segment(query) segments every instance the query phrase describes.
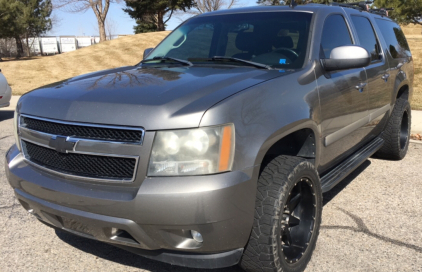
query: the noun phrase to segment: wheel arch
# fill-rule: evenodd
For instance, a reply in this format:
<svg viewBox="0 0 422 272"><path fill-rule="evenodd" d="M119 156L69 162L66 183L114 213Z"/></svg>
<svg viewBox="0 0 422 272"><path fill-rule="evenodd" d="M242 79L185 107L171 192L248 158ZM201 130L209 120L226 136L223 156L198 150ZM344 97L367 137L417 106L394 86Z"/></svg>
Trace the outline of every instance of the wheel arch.
<svg viewBox="0 0 422 272"><path fill-rule="evenodd" d="M402 98L406 100L409 100L409 86L406 84L402 86L398 90L396 94L396 100L400 98Z"/></svg>
<svg viewBox="0 0 422 272"><path fill-rule="evenodd" d="M261 169L265 162L279 155L285 155L301 157L310 160L316 167L319 163L319 158L321 146L319 129L315 122L311 120L302 120L288 126L274 133L269 137L267 139L261 147L256 159L255 165L261 165Z"/></svg>
<svg viewBox="0 0 422 272"><path fill-rule="evenodd" d="M395 81L393 93L391 99L392 99L391 104L393 106L398 98L403 98L410 101L412 97L413 88L412 87L411 83L408 78L403 75L405 73L399 73L401 74L397 76Z"/></svg>

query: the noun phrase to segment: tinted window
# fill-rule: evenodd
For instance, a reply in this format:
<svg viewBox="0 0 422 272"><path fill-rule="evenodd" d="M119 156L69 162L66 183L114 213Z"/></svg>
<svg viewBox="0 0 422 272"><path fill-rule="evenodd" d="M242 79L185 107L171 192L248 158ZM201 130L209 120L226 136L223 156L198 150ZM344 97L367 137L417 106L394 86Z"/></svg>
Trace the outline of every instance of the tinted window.
<svg viewBox="0 0 422 272"><path fill-rule="evenodd" d="M176 49L169 51L168 57L173 57L182 59L186 59L190 56L193 55L199 58L208 58L210 50L214 29L214 25L201 24L192 29L185 37L182 37L173 45Z"/></svg>
<svg viewBox="0 0 422 272"><path fill-rule="evenodd" d="M379 44L376 38L374 30L368 18L363 17L359 16L352 16L351 18L357 32L360 43L360 47L361 46L367 50L371 56L371 60L373 61L378 60L380 59L379 54L380 53Z"/></svg>
<svg viewBox="0 0 422 272"><path fill-rule="evenodd" d="M404 34L399 25L391 21L380 19L376 19L377 24L380 29L385 41L386 41L388 48L393 58L400 58L404 57L411 56L410 50L406 39Z"/></svg>
<svg viewBox="0 0 422 272"><path fill-rule="evenodd" d="M166 56L180 59L189 60L194 63L212 64L212 61L206 61L202 59L218 56L232 57L266 64L276 68L299 68L303 66L306 54L312 14L303 12L260 12L258 13L244 13L225 15L212 15L195 17L183 24L168 36L147 58L151 59L155 57ZM219 64L244 65L238 62L218 62ZM155 65L158 63L148 62Z"/></svg>
<svg viewBox="0 0 422 272"><path fill-rule="evenodd" d="M321 46L323 51L323 54L322 58L329 58L332 50L337 47L347 45L351 45L352 41L349 30L346 24L344 17L340 15L331 15L325 20L321 42Z"/></svg>

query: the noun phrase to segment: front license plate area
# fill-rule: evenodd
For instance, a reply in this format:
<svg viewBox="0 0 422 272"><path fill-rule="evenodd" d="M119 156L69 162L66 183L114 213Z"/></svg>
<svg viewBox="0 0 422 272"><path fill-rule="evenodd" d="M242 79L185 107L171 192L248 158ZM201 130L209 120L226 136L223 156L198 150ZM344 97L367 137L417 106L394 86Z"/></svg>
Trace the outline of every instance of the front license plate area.
<svg viewBox="0 0 422 272"><path fill-rule="evenodd" d="M94 236L95 231L94 230L93 228L87 225L75 220L67 218L62 217L63 227L66 229L72 230L73 231L78 232L92 236Z"/></svg>

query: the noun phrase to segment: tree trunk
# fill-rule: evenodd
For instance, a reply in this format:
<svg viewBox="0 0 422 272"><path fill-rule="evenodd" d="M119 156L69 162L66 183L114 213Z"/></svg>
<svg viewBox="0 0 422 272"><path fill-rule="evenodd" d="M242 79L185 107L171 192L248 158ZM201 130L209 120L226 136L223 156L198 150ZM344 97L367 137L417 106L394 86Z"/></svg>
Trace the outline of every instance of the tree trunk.
<svg viewBox="0 0 422 272"><path fill-rule="evenodd" d="M157 30L160 31L165 31L165 25L164 20L163 16L164 18L164 13L163 11L159 11L157 14Z"/></svg>
<svg viewBox="0 0 422 272"><path fill-rule="evenodd" d="M27 51L27 57L30 57L31 56L29 43L29 39L28 35L26 35L26 39Z"/></svg>
<svg viewBox="0 0 422 272"><path fill-rule="evenodd" d="M100 20L100 18L98 21L98 25L100 38L100 42L102 42L106 41L106 37L105 22Z"/></svg>
<svg viewBox="0 0 422 272"><path fill-rule="evenodd" d="M20 37L18 36L15 37L17 49L17 54L16 58L18 59L22 57L24 53L24 51L22 41Z"/></svg>

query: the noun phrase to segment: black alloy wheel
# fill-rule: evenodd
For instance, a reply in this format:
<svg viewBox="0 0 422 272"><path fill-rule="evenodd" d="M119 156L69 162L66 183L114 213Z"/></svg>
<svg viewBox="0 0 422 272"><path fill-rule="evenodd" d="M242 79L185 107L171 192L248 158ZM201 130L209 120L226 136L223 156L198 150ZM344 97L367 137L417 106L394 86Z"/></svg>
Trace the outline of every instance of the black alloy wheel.
<svg viewBox="0 0 422 272"><path fill-rule="evenodd" d="M289 197L284 207L281 224L281 245L285 260L290 263L296 263L303 255L307 248L312 237L314 227L316 212L316 200L315 193L309 178L302 178L293 188L289 194Z"/></svg>
<svg viewBox="0 0 422 272"><path fill-rule="evenodd" d="M316 245L321 222L322 210L322 193L319 175L312 162L300 157L282 155L265 162L258 180L255 207L254 220L252 229L248 243L245 248L240 264L243 269L250 272L268 272L272 271L295 272L303 271L309 262Z"/></svg>

